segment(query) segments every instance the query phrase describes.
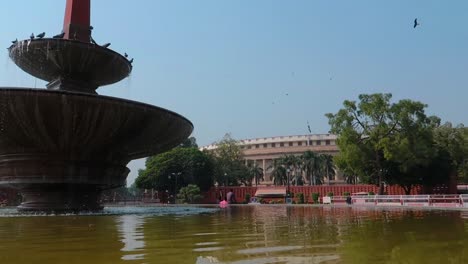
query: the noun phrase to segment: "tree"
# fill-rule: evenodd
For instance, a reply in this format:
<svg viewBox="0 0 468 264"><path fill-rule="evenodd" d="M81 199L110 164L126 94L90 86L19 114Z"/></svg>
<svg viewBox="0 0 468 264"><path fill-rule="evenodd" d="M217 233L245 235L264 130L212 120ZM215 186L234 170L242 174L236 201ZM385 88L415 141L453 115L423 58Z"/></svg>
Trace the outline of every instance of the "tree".
<svg viewBox="0 0 468 264"><path fill-rule="evenodd" d="M283 164L281 159L274 159L272 165L268 167L268 169L272 169L271 174L271 181L272 179L274 185L278 186L279 185L285 185L287 182L287 173L286 169Z"/></svg>
<svg viewBox="0 0 468 264"><path fill-rule="evenodd" d="M180 144L179 147L186 148L198 148L198 144L196 142L196 138L194 137L189 137Z"/></svg>
<svg viewBox="0 0 468 264"><path fill-rule="evenodd" d="M237 186L241 184L247 185L251 185L252 179L249 174L248 169L243 158L243 154L239 142L233 139L230 134L226 134L221 141L216 143L216 147L211 153L212 158L215 164L215 170L214 177L216 182L221 185L226 186Z"/></svg>
<svg viewBox="0 0 468 264"><path fill-rule="evenodd" d="M317 153L310 151L305 151L301 157L302 162L303 166L302 167L306 177L307 178L309 179L309 183L310 185L314 185L321 184L321 181L318 176L320 174L321 166L321 161L320 157Z"/></svg>
<svg viewBox="0 0 468 264"><path fill-rule="evenodd" d="M291 176L288 180L295 185L303 185L304 179L303 181L302 170L302 165L300 157L299 157L295 155L291 154L289 155L285 155L280 158L280 161L285 168L286 168L286 172Z"/></svg>
<svg viewBox="0 0 468 264"><path fill-rule="evenodd" d="M338 144L341 152L335 160L340 169L357 174L366 182L379 184L379 194L383 194L384 181L399 184L403 187L410 190L413 185L421 183L422 179L420 176L422 171L426 170L436 155L432 145L432 129L436 126L439 119L435 117L426 117L424 110L427 106L419 102L408 100L402 100L396 103L390 103L391 94L375 94L359 96L360 102L344 101L344 107L335 114L327 114L331 128L331 132L338 135Z"/></svg>
<svg viewBox="0 0 468 264"><path fill-rule="evenodd" d="M326 178L328 183L329 186L330 184L330 179L334 177L335 175L335 166L333 160L333 156L332 156L328 154L322 154L320 155L322 166L322 170L324 173L324 178Z"/></svg>
<svg viewBox="0 0 468 264"><path fill-rule="evenodd" d="M464 182L468 182L468 129L461 124L455 127L453 127L451 123L447 123L443 125L435 128L434 132L435 144L438 149L438 151L450 157L451 174L457 176L460 181Z"/></svg>
<svg viewBox="0 0 468 264"><path fill-rule="evenodd" d="M247 165L249 173L250 178L252 178L255 182L255 186L257 186L259 184L260 180L264 181L264 177L263 168L260 167L257 163L253 162L248 162Z"/></svg>
<svg viewBox="0 0 468 264"><path fill-rule="evenodd" d="M146 189L150 189L154 188L161 191L170 190L174 190L176 194L178 189L189 184L195 184L205 191L211 187L213 182L212 178L214 167L213 163L210 157L196 148L183 148L179 147L170 151L154 156L147 158L146 163L146 168L139 171L139 175L135 182L138 188Z"/></svg>

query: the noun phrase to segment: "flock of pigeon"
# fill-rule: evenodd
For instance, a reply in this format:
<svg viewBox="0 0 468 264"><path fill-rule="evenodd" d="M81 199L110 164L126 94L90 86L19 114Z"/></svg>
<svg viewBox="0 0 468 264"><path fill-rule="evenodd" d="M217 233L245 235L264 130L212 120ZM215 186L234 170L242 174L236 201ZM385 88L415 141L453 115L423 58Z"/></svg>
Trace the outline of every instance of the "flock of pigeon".
<svg viewBox="0 0 468 264"><path fill-rule="evenodd" d="M46 33L44 32L41 33L36 35L35 36L33 32L30 36L30 39L31 41L35 39L42 39L45 37ZM62 33L55 35L51 38L56 39L60 39L64 38L65 34L66 33L62 31ZM100 46L104 48L108 48L111 44L112 43L105 43L107 44L100 45ZM91 43L95 45L99 45L99 44L96 43L92 37L90 37ZM16 39L12 41L13 46L14 45L18 43L18 39ZM129 63L132 64L134 60L133 58L129 60ZM128 54L126 53L124 53L125 58L129 59L128 58ZM74 39L76 39L76 34L75 32L73 40ZM91 25L90 28L91 32L93 29L93 28Z"/></svg>

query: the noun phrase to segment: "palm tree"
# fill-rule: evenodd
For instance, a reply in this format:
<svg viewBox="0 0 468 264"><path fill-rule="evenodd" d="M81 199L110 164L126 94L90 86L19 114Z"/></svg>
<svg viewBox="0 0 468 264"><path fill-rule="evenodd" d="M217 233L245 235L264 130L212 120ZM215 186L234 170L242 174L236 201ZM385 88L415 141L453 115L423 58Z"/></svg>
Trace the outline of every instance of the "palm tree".
<svg viewBox="0 0 468 264"><path fill-rule="evenodd" d="M304 153L301 157L303 165L303 169L306 175L309 179L309 184L312 185L317 185L322 183L320 177L317 177L320 175L321 171L322 164L322 160L319 155L309 150Z"/></svg>
<svg viewBox="0 0 468 264"><path fill-rule="evenodd" d="M300 158L300 157L290 154L292 155L286 155L281 158L282 161L284 166L291 172L292 172L293 176L293 178L289 180L295 185L303 185L303 180L302 171L301 166L302 168L302 162Z"/></svg>
<svg viewBox="0 0 468 264"><path fill-rule="evenodd" d="M255 183L255 187L256 186L258 185L260 180L264 181L264 175L263 168L259 167L257 163L253 162L249 162L247 165L250 176L254 179Z"/></svg>
<svg viewBox="0 0 468 264"><path fill-rule="evenodd" d="M274 159L272 165L268 167L268 169L272 168L271 177L272 182L273 180L274 185L285 185L283 184L287 183L287 171L285 167L283 164L282 159Z"/></svg>
<svg viewBox="0 0 468 264"><path fill-rule="evenodd" d="M321 156L322 162L321 166L322 166L325 178L327 179L328 185L330 185L330 179L335 176L335 166L333 160L333 156L332 156L328 154L323 154L319 156Z"/></svg>

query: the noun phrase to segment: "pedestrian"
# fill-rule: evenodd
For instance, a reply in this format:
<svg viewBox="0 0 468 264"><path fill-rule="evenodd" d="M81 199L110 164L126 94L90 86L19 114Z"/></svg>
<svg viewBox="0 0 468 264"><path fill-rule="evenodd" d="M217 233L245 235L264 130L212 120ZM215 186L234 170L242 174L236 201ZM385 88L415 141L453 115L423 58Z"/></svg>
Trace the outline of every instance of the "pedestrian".
<svg viewBox="0 0 468 264"><path fill-rule="evenodd" d="M227 194L227 202L230 204L234 204L236 201L235 196L233 190L234 189L230 189L230 190Z"/></svg>

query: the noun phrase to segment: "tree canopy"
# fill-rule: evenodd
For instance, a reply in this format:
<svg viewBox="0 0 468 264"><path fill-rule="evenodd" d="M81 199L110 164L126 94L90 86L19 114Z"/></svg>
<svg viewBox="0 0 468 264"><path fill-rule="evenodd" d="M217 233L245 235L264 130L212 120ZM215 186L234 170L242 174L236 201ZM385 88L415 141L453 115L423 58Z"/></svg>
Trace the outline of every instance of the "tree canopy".
<svg viewBox="0 0 468 264"><path fill-rule="evenodd" d="M153 188L161 191L168 190L177 193L177 190L189 184L194 184L200 187L201 191L206 191L212 186L213 182L212 178L214 167L213 161L207 154L202 152L196 148L190 147L178 147L167 152L147 158L146 163L146 169L139 170L139 174L136 180L136 184L138 188L149 189Z"/></svg>
<svg viewBox="0 0 468 264"><path fill-rule="evenodd" d="M392 94L361 94L358 102L345 100L343 104L344 108L340 109L336 114L326 114L331 128L330 132L338 135L338 145L341 153L336 157L336 165L346 173L358 175L362 181L379 185L379 194L383 193L384 183L397 184L403 187L408 194L414 185L421 184L434 184L446 182L448 176L445 170L442 174L443 166L439 166L440 172L437 176L432 173L428 174L429 169L435 167L437 163L442 165L440 153L434 146L434 129L439 126L440 119L434 116L428 117L425 113L426 104L410 100L401 100L395 103L391 102Z"/></svg>

